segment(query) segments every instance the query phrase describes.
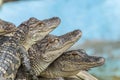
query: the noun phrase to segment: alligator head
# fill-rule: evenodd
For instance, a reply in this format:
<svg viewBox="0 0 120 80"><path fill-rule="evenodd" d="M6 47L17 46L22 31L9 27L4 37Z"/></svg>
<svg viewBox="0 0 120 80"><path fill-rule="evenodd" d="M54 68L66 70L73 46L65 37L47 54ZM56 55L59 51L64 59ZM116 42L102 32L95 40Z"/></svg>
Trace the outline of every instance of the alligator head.
<svg viewBox="0 0 120 80"><path fill-rule="evenodd" d="M69 63L73 65L71 66L66 64L65 62L64 65L65 66L67 66L62 68L62 70L65 71L80 70L88 70L88 69L102 65L105 61L105 59L103 57L91 56L88 55L85 50L81 49L77 50L74 50L69 52L65 54L64 59L66 60L62 60ZM69 60L66 59L70 58L69 59ZM69 67L67 68L68 65ZM62 65L62 62L61 63Z"/></svg>
<svg viewBox="0 0 120 80"><path fill-rule="evenodd" d="M28 49L32 46L30 45L32 45L36 43L36 41L43 39L43 38L55 28L59 25L60 21L61 20L57 17L53 17L53 18L42 20L42 21L35 18L31 18L28 20L22 23L18 28L19 30L15 33L15 37L19 39L20 39L21 42L27 50Z"/></svg>
<svg viewBox="0 0 120 80"><path fill-rule="evenodd" d="M88 69L96 67L101 65L104 64L105 60L103 57L91 56L87 55L85 51L82 49L78 50L74 50L62 53L64 54L62 55L53 62L46 70L41 73L41 76L50 78L61 77L66 77L75 75L81 71L88 70Z"/></svg>

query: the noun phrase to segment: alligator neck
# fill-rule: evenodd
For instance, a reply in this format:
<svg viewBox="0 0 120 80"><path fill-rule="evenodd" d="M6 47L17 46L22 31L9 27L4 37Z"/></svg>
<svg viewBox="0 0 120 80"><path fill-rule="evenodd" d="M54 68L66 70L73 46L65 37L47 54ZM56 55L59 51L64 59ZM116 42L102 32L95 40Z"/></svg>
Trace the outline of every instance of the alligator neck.
<svg viewBox="0 0 120 80"><path fill-rule="evenodd" d="M25 42L26 38L27 35L29 31L28 32L29 28L29 27L25 25L18 27L18 30L14 33L13 37L19 42L22 44Z"/></svg>

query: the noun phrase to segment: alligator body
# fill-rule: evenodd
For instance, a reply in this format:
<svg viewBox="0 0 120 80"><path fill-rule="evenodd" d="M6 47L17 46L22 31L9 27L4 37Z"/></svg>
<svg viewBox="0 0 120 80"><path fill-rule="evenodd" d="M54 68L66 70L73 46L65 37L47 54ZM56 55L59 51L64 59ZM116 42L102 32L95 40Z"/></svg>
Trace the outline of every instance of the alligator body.
<svg viewBox="0 0 120 80"><path fill-rule="evenodd" d="M17 40L13 37L1 36L0 39L1 37L0 50L0 77L3 77L7 80L14 80L16 73L21 63L21 59L22 61L22 62L29 71L30 69L29 61L28 56L28 54L26 50L25 50L23 46L21 46Z"/></svg>
<svg viewBox="0 0 120 80"><path fill-rule="evenodd" d="M58 25L60 20L58 19L60 18L54 17L56 18L47 19L42 21L38 20L35 18L31 18L27 21L23 23L19 26L17 31L14 34L13 32L13 36L2 36L0 37L1 41L0 50L0 77L2 77L8 80L14 80L16 75L16 73L18 69L21 64L21 63L25 66L27 71L30 71L31 74L33 74L31 70L30 64L27 51L31 45L35 43L36 41L41 39L43 38ZM30 42L29 44L26 40L29 40Z"/></svg>

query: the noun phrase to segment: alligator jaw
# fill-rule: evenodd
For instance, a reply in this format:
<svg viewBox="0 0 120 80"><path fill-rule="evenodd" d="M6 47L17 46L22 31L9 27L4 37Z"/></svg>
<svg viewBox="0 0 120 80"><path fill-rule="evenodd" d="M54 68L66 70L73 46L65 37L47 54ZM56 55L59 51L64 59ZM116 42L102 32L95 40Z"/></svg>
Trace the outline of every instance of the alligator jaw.
<svg viewBox="0 0 120 80"><path fill-rule="evenodd" d="M43 54L43 58L44 56L46 60L43 60L47 62L52 62L57 58L65 51L68 49L81 37L82 33L80 30L75 30L73 31L58 37L59 41L58 44L59 42L59 46L52 48L45 52L47 53ZM54 46L53 44L51 47Z"/></svg>
<svg viewBox="0 0 120 80"><path fill-rule="evenodd" d="M77 61L73 63L76 65L80 65L81 66L80 69L85 70L89 70L87 69L91 68L103 65L105 61L106 60L102 57L95 56L91 56L87 55L86 51L82 49L80 49L78 50L78 54L79 55L75 56L79 58L75 58L75 61Z"/></svg>
<svg viewBox="0 0 120 80"><path fill-rule="evenodd" d="M89 59L89 61L85 63L86 68L91 68L103 65L105 61L106 60L102 57L93 56L89 56L90 61Z"/></svg>

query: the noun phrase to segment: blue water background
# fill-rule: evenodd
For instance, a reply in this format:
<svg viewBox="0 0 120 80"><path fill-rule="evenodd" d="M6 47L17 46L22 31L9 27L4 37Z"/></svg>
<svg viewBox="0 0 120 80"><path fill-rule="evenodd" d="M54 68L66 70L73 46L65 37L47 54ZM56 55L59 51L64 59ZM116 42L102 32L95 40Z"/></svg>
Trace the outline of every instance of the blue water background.
<svg viewBox="0 0 120 80"><path fill-rule="evenodd" d="M0 13L0 18L1 18L8 21L13 22L17 25L19 25L21 22L26 20L31 17L35 17L39 19L43 19L48 18L55 16L59 16L60 17L62 21L60 25L57 29L52 32L54 34L60 35L73 30L76 29L81 29L83 33L82 39L99 39L112 40L116 40L120 39L120 34L119 30L120 22L120 10L119 12L120 6L120 1L118 0L29 0L31 1L25 0L20 1L22 2L13 2L5 4L2 7L2 9Z"/></svg>

